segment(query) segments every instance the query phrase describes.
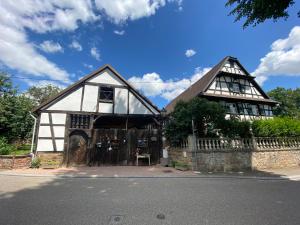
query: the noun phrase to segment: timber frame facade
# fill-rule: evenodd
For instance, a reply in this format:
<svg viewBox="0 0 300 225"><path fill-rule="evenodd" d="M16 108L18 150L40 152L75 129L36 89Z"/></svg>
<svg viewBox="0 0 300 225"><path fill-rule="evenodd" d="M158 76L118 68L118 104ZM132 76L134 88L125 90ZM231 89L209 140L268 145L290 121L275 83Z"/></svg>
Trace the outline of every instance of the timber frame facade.
<svg viewBox="0 0 300 225"><path fill-rule="evenodd" d="M235 57L227 56L222 60L200 79L192 85L167 105L166 109L169 114L173 111L175 106L178 101L187 101L195 97L199 97L218 102L224 106L227 112L227 117L236 117L242 120L250 120L262 118L268 118L273 116L273 107L278 103L271 99L262 89L255 80L255 77L250 75L247 71Z"/></svg>
<svg viewBox="0 0 300 225"><path fill-rule="evenodd" d="M33 111L37 118L37 127L35 139L36 148L34 153L62 153L64 157L64 163L68 165L73 164L107 164L130 165L134 163L135 156L137 149L146 153L151 154L151 161L155 163L159 162L161 146L160 110L149 100L137 91L117 72L109 65L104 66L84 77L77 82L70 86L54 97L42 104Z"/></svg>

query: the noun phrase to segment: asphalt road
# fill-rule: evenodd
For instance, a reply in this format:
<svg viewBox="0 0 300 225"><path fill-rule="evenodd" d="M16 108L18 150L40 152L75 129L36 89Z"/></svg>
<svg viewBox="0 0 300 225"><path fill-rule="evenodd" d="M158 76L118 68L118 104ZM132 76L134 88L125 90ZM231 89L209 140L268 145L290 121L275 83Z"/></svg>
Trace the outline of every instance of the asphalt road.
<svg viewBox="0 0 300 225"><path fill-rule="evenodd" d="M238 179L226 178L145 178L67 178L63 179L26 177L0 176L0 225L7 225L21 224L26 225L49 225L57 224L62 225L66 224L79 225L83 224L90 225L109 225L126 224L147 225L156 224L193 225L197 224L214 225L255 225L277 225L300 224L300 182L280 180Z"/></svg>

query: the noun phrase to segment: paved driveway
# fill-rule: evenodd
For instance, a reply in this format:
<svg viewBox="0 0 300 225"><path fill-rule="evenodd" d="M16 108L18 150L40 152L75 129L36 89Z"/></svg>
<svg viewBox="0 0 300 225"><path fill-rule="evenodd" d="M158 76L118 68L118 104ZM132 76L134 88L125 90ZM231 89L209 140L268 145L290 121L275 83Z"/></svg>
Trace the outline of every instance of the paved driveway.
<svg viewBox="0 0 300 225"><path fill-rule="evenodd" d="M300 185L299 181L277 180L249 179L213 178L197 178L193 177L185 178L153 178L65 178L43 177L18 177L1 175L0 180L0 224L7 225L21 224L26 225L70 224L75 225L85 224L89 225L110 224L134 224L139 225L164 224L187 225L192 224L251 225L255 224L264 225L273 225L300 224L300 216L299 212L300 206Z"/></svg>

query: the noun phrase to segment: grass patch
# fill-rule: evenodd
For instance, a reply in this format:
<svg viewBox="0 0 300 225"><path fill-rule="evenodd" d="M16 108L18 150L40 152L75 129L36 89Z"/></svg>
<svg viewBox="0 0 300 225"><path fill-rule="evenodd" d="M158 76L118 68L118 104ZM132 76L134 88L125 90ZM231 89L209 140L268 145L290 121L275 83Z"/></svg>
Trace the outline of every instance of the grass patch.
<svg viewBox="0 0 300 225"><path fill-rule="evenodd" d="M18 148L11 152L11 155L26 155L30 153L31 151L31 145L29 144L25 144L18 147Z"/></svg>

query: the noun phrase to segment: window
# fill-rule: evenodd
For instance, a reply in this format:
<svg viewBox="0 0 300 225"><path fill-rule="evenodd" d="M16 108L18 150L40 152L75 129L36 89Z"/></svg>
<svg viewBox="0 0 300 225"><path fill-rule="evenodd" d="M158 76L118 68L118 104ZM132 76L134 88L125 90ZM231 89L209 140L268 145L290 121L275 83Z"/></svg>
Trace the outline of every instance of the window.
<svg viewBox="0 0 300 225"><path fill-rule="evenodd" d="M238 93L240 92L240 87L239 83L235 82L231 82L233 83L229 83L229 90L233 92Z"/></svg>
<svg viewBox="0 0 300 225"><path fill-rule="evenodd" d="M241 83L239 88L241 93L244 94L246 90L246 85L242 84Z"/></svg>
<svg viewBox="0 0 300 225"><path fill-rule="evenodd" d="M113 88L109 87L100 87L99 100L99 101L104 102L113 102L113 98L114 94Z"/></svg>
<svg viewBox="0 0 300 225"><path fill-rule="evenodd" d="M85 115L71 114L71 121L70 128L76 128L89 129L90 121L90 117L89 115Z"/></svg>

